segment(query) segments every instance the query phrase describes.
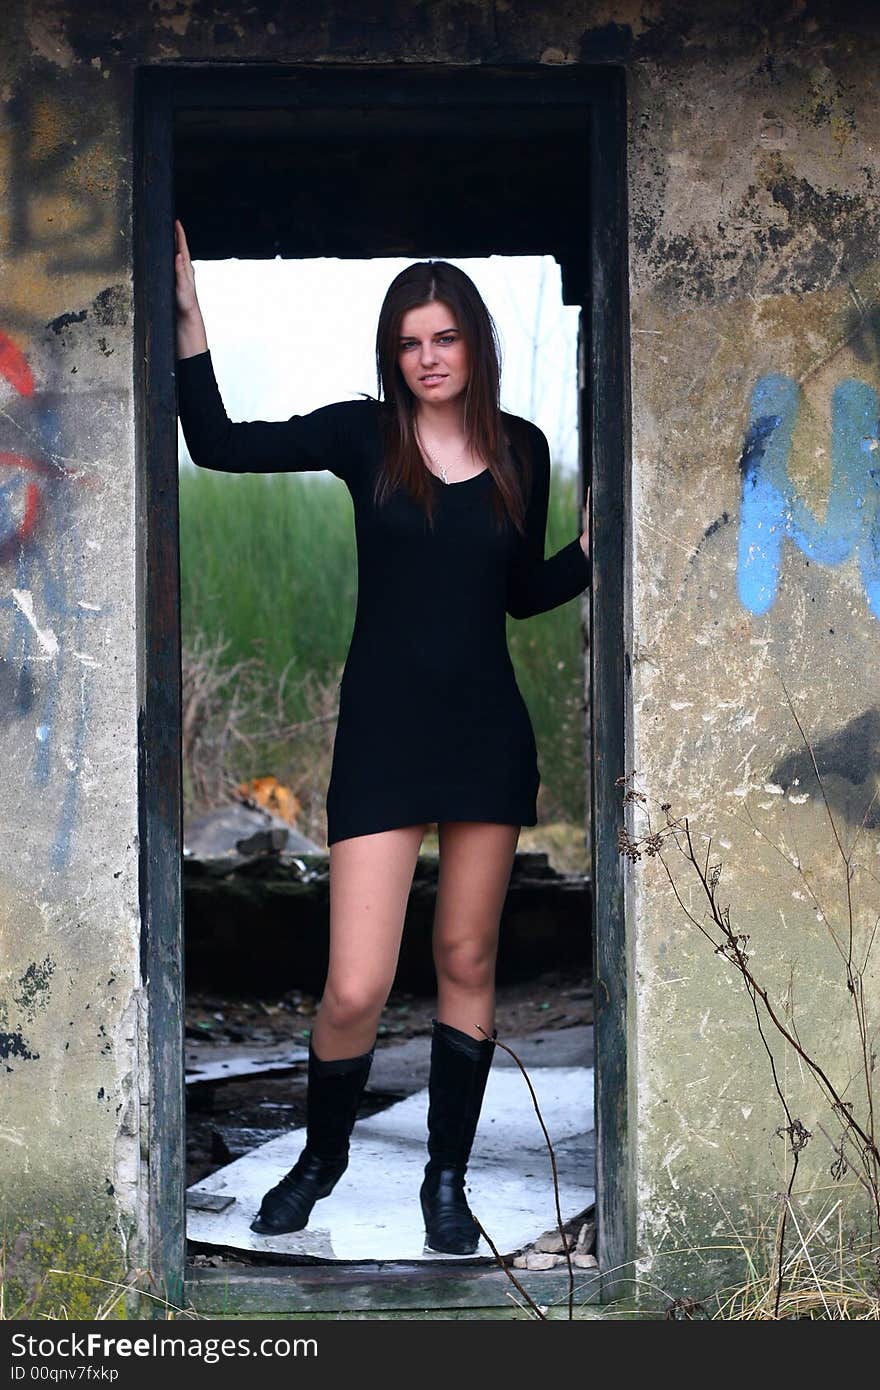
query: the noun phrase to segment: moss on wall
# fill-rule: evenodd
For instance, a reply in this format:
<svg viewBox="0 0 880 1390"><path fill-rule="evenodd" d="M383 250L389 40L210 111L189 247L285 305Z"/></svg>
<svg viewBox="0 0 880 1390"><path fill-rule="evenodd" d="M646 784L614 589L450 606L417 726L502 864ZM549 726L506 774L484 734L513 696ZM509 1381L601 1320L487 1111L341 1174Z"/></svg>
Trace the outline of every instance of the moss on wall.
<svg viewBox="0 0 880 1390"><path fill-rule="evenodd" d="M107 1213L98 1210L90 1221L80 1210L73 1212L47 1202L45 1211L29 1220L24 1230L8 1221L0 1239L0 1282L3 1300L3 1316L8 1319L121 1319L129 1317L131 1276L124 1256L124 1242L117 1229L106 1227Z"/></svg>

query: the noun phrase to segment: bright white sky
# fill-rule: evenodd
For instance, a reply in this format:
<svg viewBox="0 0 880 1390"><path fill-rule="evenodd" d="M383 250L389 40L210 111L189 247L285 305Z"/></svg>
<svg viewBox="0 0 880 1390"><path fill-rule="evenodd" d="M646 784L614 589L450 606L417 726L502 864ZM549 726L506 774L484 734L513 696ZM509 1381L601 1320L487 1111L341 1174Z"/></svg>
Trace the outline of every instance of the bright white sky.
<svg viewBox="0 0 880 1390"><path fill-rule="evenodd" d="M231 420L284 419L334 401L352 399L362 390L376 396L375 333L382 300L392 278L416 257L362 261L327 258L309 260L195 261L196 284L218 381ZM502 257L456 259L456 263L474 280L495 321L502 348L501 408L535 421L547 435L554 461L570 469L577 465L577 407L576 384L578 307L562 305L560 268L551 256ZM187 458L181 434L181 458Z"/></svg>

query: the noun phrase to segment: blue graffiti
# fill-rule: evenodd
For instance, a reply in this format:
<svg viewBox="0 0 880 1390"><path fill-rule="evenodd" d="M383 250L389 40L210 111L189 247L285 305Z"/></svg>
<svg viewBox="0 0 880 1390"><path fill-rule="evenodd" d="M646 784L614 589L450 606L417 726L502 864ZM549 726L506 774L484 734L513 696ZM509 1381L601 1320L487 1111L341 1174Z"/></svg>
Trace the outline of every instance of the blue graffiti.
<svg viewBox="0 0 880 1390"><path fill-rule="evenodd" d="M9 613L11 630L4 649L0 651L0 688L7 696L14 691L17 700L6 700L0 720L31 715L35 736L31 770L35 786L45 791L55 776L60 776L62 790L53 837L48 850L48 865L56 872L68 867L76 818L82 762L90 718L92 674L87 668L77 672L79 688L69 721L67 749L58 750L57 730L62 716L62 689L75 676L66 653L84 647L86 626L100 613L79 603L78 595L85 592L83 555L84 543L77 511L66 491L70 484L63 469L47 466L41 477L44 510L54 523L54 545L45 547L34 535L17 548L15 587L32 593L41 619L60 635L59 649L52 661L44 661L32 628L8 592L0 595L0 614ZM37 402L30 422L41 447L37 452L47 459L58 453L62 443L59 418L54 410ZM8 532L15 520L6 486L0 498L0 521Z"/></svg>
<svg viewBox="0 0 880 1390"><path fill-rule="evenodd" d="M819 520L798 495L789 474L792 438L801 396L797 382L781 373L761 377L752 394L749 422L740 463L742 475L742 499L738 549L738 588L741 601L754 614L764 614L776 599L785 537L789 537L809 559L828 565L840 565L857 549L861 576L871 611L880 619L880 451L878 445L880 406L876 390L858 379L845 379L835 389L832 402L831 481L825 520Z"/></svg>

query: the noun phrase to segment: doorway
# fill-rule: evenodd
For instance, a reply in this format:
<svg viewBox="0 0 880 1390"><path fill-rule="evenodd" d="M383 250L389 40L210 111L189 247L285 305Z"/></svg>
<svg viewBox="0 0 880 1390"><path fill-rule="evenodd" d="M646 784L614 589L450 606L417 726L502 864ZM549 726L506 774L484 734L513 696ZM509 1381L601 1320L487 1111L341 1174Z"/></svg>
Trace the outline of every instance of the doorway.
<svg viewBox="0 0 880 1390"><path fill-rule="evenodd" d="M142 967L149 998L151 1069L149 1224L150 1268L172 1302L181 1299L185 1269L180 669L177 432L174 368L172 218L183 214L188 234L205 258L360 257L437 255L453 259L490 254L552 254L560 265L564 303L580 305L579 379L581 442L581 499L590 480L593 500L593 604L589 651L591 706L590 792L595 990L598 1257L602 1269L618 1268L629 1256L631 1209L627 1155L624 887L617 847L618 793L613 780L625 771L624 523L628 507L628 401L624 170L625 108L622 74L611 69L363 68L142 69L137 100L136 263L140 510L142 651L139 745L141 840ZM435 160L426 197L425 148L452 141L457 158Z"/></svg>

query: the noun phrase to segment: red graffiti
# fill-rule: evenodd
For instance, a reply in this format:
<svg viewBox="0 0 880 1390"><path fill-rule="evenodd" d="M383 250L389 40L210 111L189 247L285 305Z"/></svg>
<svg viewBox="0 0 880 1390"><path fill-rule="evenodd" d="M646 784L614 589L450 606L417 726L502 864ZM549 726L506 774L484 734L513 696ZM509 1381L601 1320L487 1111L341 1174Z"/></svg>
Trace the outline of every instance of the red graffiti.
<svg viewBox="0 0 880 1390"><path fill-rule="evenodd" d="M28 397L33 394L35 387L33 377L27 360L22 352L8 336L0 330L0 375L8 381L20 395Z"/></svg>
<svg viewBox="0 0 880 1390"><path fill-rule="evenodd" d="M36 481L27 481L23 488L23 502L20 518L15 526L0 535L0 563L5 563L34 532L41 509L41 489ZM23 353L7 335L0 331L0 375L7 380L20 395L27 397L33 396L35 386L31 369ZM0 452L0 470L7 469L35 473L48 472L45 466L17 453Z"/></svg>
<svg viewBox="0 0 880 1390"><path fill-rule="evenodd" d="M28 475L38 475L47 480L56 479L63 474L66 479L76 481L86 488L96 487L95 482L85 475L19 454L0 450L0 564L4 564L15 556L34 533L45 509L45 492L38 479ZM8 335L0 331L0 378L5 378L22 397L31 398L35 391L34 377L23 353ZM5 469L20 475L9 482L4 482ZM9 500L14 496L16 500L14 512Z"/></svg>
<svg viewBox="0 0 880 1390"><path fill-rule="evenodd" d="M0 536L0 563L5 563L15 552L19 545L26 541L35 530L41 507L41 490L36 482L28 482L24 489L24 504L21 518L16 527L4 536ZM17 454L0 452L0 470L6 467L21 470L46 471L33 461Z"/></svg>

